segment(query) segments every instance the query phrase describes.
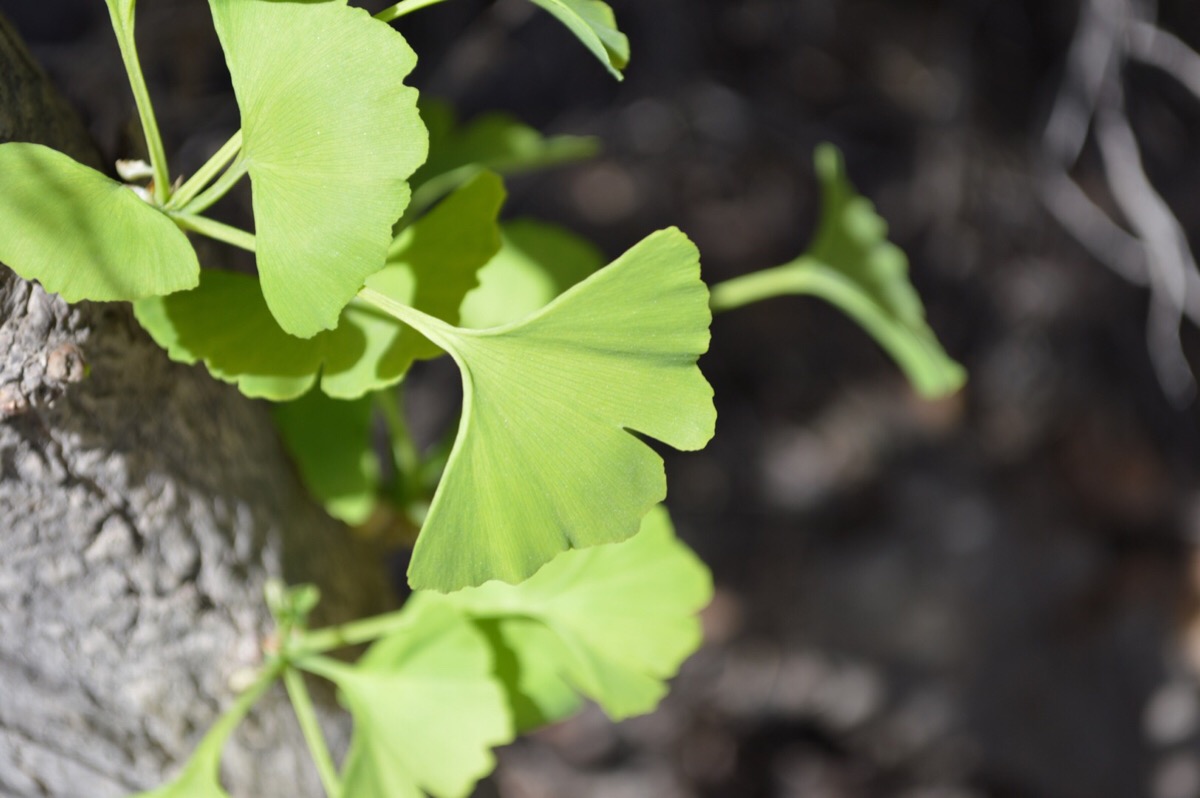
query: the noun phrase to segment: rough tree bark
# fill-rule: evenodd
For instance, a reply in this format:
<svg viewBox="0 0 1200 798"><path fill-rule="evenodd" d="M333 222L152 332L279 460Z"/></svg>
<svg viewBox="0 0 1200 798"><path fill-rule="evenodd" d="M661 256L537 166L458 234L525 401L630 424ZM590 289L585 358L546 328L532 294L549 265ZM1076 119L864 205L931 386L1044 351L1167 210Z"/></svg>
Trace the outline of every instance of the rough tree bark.
<svg viewBox="0 0 1200 798"><path fill-rule="evenodd" d="M318 583L324 594L322 621L339 620L376 610L387 594L383 570L373 552L358 546L306 498L263 410L201 371L174 365L142 334L125 305L67 304L0 267L0 624L0 795L106 798L153 786L172 773L232 696L231 676L256 664L267 621L260 593L268 575ZM38 141L99 165L85 131L28 54L7 22L0 17L0 140ZM226 783L237 794L261 797L317 795L319 788L288 705L277 690L227 750ZM336 746L345 742L347 723L326 698L325 714Z"/></svg>

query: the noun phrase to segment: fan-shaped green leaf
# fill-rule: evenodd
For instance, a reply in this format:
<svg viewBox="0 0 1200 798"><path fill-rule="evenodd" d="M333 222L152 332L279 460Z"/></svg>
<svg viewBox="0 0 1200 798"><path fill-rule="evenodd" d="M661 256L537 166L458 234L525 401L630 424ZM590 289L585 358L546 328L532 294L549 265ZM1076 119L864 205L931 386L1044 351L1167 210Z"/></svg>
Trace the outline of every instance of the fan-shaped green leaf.
<svg viewBox="0 0 1200 798"><path fill-rule="evenodd" d="M556 17L573 32L596 57L604 64L611 74L619 80L623 79L622 70L627 66L630 56L629 40L618 30L612 9L600 0L531 0Z"/></svg>
<svg viewBox="0 0 1200 798"><path fill-rule="evenodd" d="M343 310L338 328L304 340L287 334L270 313L257 280L246 275L206 270L196 291L140 302L134 308L139 321L174 360L187 363L204 362L215 377L235 383L245 395L280 401L294 399L309 390L320 376L321 389L331 397L351 399L398 382L415 359L439 354L424 338L392 317L356 301ZM504 199L503 185L496 175L483 172L407 229L393 243L386 268L368 278L368 285L379 287L434 316L456 322L463 298L477 283L476 273L498 250L500 237L496 218Z"/></svg>
<svg viewBox="0 0 1200 798"><path fill-rule="evenodd" d="M299 469L304 482L314 497L322 503L330 515L352 525L358 525L367 521L375 507L380 480L379 464L371 445L372 400L369 396L347 402L331 399L317 391L313 391L295 401L278 404L273 407L273 415L281 434Z"/></svg>
<svg viewBox="0 0 1200 798"><path fill-rule="evenodd" d="M429 131L429 157L413 176L414 196L408 214L425 208L484 169L507 175L522 173L592 157L599 149L594 137L562 135L548 137L504 113L485 114L464 125L459 124L451 106L438 100L423 97L419 105L422 117Z"/></svg>
<svg viewBox="0 0 1200 798"><path fill-rule="evenodd" d="M493 582L447 595L442 599L493 623L512 663L505 683L538 713L517 714L527 729L532 721L553 722L569 715L578 705L563 694L563 678L616 719L651 711L668 689L664 683L702 642L697 612L712 599L711 577L706 567L676 537L666 509L659 506L646 516L637 535L624 542L562 553L526 581L516 585Z"/></svg>
<svg viewBox="0 0 1200 798"><path fill-rule="evenodd" d="M424 601L417 597L406 606L407 624L374 644L355 667L319 657L302 661L301 666L336 683L356 723L343 771L343 794L347 796L386 796L390 798L421 798L426 792L440 798L466 797L476 780L490 771L495 764L490 748L512 740L512 724L503 690L492 676L492 656L485 638L461 612L445 603Z"/></svg>
<svg viewBox="0 0 1200 798"><path fill-rule="evenodd" d="M48 291L60 294L68 303L86 299L100 301L131 300L193 288L198 282L199 265L188 239L167 216L135 195L129 188L53 149L30 143L0 143L0 260L26 279L37 279Z"/></svg>
<svg viewBox="0 0 1200 798"><path fill-rule="evenodd" d="M812 246L806 254L790 263L718 285L713 290L713 307L719 310L778 295L801 294L818 296L837 306L864 327L899 364L915 388L924 395L934 397L955 392L965 381L965 370L947 355L925 320L923 304L908 279L908 262L904 252L887 240L887 225L869 200L857 194L847 177L840 152L829 144L816 152L816 169L823 188L822 219Z"/></svg>
<svg viewBox="0 0 1200 798"><path fill-rule="evenodd" d="M502 225L502 244L500 250L479 273L479 286L470 292L463 301L461 312L462 326L474 328L484 328L498 326L518 320L542 308L561 293L596 271L603 265L603 256L591 243L560 227L525 218Z"/></svg>
<svg viewBox="0 0 1200 798"><path fill-rule="evenodd" d="M641 517L667 493L661 458L633 433L641 433L680 449L699 449L712 437L715 419L711 390L695 363L708 346L708 292L699 275L698 252L686 236L674 229L656 233L528 319L505 327L481 331L456 328L369 291L364 295L420 330L454 357L464 377L464 411L454 448L414 552L408 576L413 587L449 591L495 579L513 583L528 577L562 550L624 540L637 530Z"/></svg>
<svg viewBox="0 0 1200 798"><path fill-rule="evenodd" d="M366 277L383 267L394 224L410 199L407 179L427 155L427 136L416 109L416 91L400 83L415 65L416 57L398 31L341 1L309 3L209 0L242 115L244 142L241 156L251 176L257 239L257 260L267 305L285 331L305 338L336 325L341 310L360 289Z"/></svg>

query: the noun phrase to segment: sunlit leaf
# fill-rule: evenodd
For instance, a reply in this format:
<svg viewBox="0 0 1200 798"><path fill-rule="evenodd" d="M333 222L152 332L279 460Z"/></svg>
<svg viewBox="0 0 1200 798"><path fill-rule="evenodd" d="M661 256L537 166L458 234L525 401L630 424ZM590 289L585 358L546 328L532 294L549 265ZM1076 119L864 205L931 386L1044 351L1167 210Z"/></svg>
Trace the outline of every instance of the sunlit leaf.
<svg viewBox="0 0 1200 798"><path fill-rule="evenodd" d="M38 280L48 291L60 294L67 302L126 300L161 295L194 287L199 279L199 263L187 238L167 216L135 195L129 188L53 149L30 143L0 143L0 260L25 279Z"/></svg>
<svg viewBox="0 0 1200 798"><path fill-rule="evenodd" d="M463 125L459 124L451 107L444 102L423 97L420 104L421 115L429 131L429 157L413 176L414 197L409 212L425 208L484 169L508 176L592 157L599 149L593 137L561 135L547 136L504 113L484 114Z"/></svg>
<svg viewBox="0 0 1200 798"><path fill-rule="evenodd" d="M908 278L908 261L903 251L887 240L887 223L877 214L871 201L857 194L846 175L842 157L836 148L826 144L816 152L816 171L822 185L822 219L811 249L793 262L717 286L713 292L713 308L726 309L773 296L788 294L814 295L831 302L857 321L899 364L916 390L925 396L936 397L954 392L965 382L965 370L948 356L925 320L924 306Z"/></svg>
<svg viewBox="0 0 1200 798"><path fill-rule="evenodd" d="M961 366L949 358L925 320L924 306L908 278L908 261L903 251L887 240L887 224L876 212L872 203L857 193L847 177L841 153L828 144L816 152L816 170L822 184L823 220L808 255L825 279L814 282L812 292L839 306L857 321L896 359L920 393L933 396L954 392L964 383L965 373Z"/></svg>
<svg viewBox="0 0 1200 798"><path fill-rule="evenodd" d="M643 515L667 493L662 459L636 435L646 435L680 449L700 449L712 437L715 421L711 389L695 363L709 343L708 291L700 279L698 253L686 236L674 229L653 234L609 266L570 289L537 314L509 326L485 330L458 329L377 295L374 300L416 327L455 358L463 375L464 407L455 446L416 547L408 576L413 587L449 591L495 579L516 582L529 576L561 551L623 540L635 533Z"/></svg>
<svg viewBox="0 0 1200 798"><path fill-rule="evenodd" d="M370 275L383 267L393 225L409 202L408 178L427 155L427 136L416 108L416 91L401 84L417 59L398 31L343 2L302 3L237 0L209 0L242 115L244 142L241 157L247 165L252 183L259 271L268 307L285 331L305 338L336 325L341 311Z"/></svg>
<svg viewBox="0 0 1200 798"><path fill-rule="evenodd" d="M614 720L651 711L668 689L664 682L701 643L701 632L696 613L712 599L710 572L676 536L665 508L659 506L646 515L638 534L624 542L561 554L526 581L516 585L494 582L450 594L443 599L494 625L509 666L500 673L515 694L518 722L522 728L562 719L576 710L579 701L563 691L564 681L600 705Z"/></svg>
<svg viewBox="0 0 1200 798"><path fill-rule="evenodd" d="M354 719L355 729L343 770L343 794L347 796L386 796L390 798L419 798L427 793L440 798L460 798L467 795L476 781L495 767L490 748L512 740L512 724L503 690L492 676L492 656L485 638L460 611L442 602L423 602L417 597L406 606L407 624L374 644L355 667L319 657L303 661L300 665L335 682Z"/></svg>
<svg viewBox="0 0 1200 798"><path fill-rule="evenodd" d="M552 14L571 30L589 50L604 64L611 74L619 80L623 78L622 70L627 66L630 56L629 40L618 30L612 9L600 0L531 0L536 4Z"/></svg>
<svg viewBox="0 0 1200 798"><path fill-rule="evenodd" d="M286 334L271 314L255 277L206 269L197 290L139 302L135 307L136 317L173 359L187 363L204 362L214 377L235 383L245 395L283 401L305 394L319 378L322 390L331 397L351 399L398 382L416 358L431 357L439 352L419 334L376 309L355 302L345 308L337 328L305 340ZM368 285L377 286L434 316L455 322L464 297L477 283L476 273L498 251L500 236L496 218L504 198L503 185L495 174L482 173L400 234L388 255L388 267L368 278Z"/></svg>
<svg viewBox="0 0 1200 798"><path fill-rule="evenodd" d="M529 219L507 222L502 228L502 244L499 252L479 273L479 286L468 294L462 304L461 317L463 326L475 328L493 327L512 322L539 310L564 291L598 270L604 263L602 254L589 242L560 227Z"/></svg>
<svg viewBox="0 0 1200 798"><path fill-rule="evenodd" d="M372 399L368 397L347 401L332 400L318 391L313 391L295 401L278 404L272 408L275 421L310 493L323 504L330 515L352 525L358 525L367 521L376 505L380 478L379 462L371 446Z"/></svg>

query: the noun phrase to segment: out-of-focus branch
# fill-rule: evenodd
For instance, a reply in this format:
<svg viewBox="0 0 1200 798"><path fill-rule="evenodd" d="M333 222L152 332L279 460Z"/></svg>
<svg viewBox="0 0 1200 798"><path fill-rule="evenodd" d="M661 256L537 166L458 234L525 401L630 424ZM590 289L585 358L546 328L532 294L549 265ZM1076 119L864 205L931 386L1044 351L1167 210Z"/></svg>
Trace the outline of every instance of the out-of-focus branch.
<svg viewBox="0 0 1200 798"><path fill-rule="evenodd" d="M1200 326L1200 273L1180 221L1146 174L1136 134L1125 107L1123 84L1125 67L1131 60L1149 64L1169 73L1200 98L1200 55L1174 36L1156 27L1154 5L1144 0L1083 0L1065 72L1041 139L1041 197L1048 210L1085 249L1122 278L1151 290L1151 309L1147 332L1148 348L1162 387L1175 402L1188 402L1195 394L1195 381L1181 346L1179 329L1185 316ZM1122 218L1114 220L1071 176L1090 137L1094 137L1101 156L1107 188Z"/></svg>

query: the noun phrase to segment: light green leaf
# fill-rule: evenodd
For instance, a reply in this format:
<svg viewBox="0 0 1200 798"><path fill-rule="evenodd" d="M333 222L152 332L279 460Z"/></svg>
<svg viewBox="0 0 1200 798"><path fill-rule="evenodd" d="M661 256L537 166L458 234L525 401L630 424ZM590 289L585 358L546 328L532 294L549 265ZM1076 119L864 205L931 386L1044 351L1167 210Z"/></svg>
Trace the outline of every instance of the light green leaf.
<svg viewBox="0 0 1200 798"><path fill-rule="evenodd" d="M466 296L461 309L462 326L474 328L486 328L510 323L539 310L564 291L598 270L604 263L602 254L589 242L560 227L528 219L503 224L501 249L479 273L479 286Z"/></svg>
<svg viewBox="0 0 1200 798"><path fill-rule="evenodd" d="M504 113L488 113L460 126L451 107L443 102L423 97L420 103L421 116L429 130L430 142L428 159L413 176L414 197L408 213L412 215L464 183L484 168L508 176L593 157L599 149L595 138L565 135L548 137Z"/></svg>
<svg viewBox="0 0 1200 798"><path fill-rule="evenodd" d="M199 261L186 237L167 216L141 199L127 187L53 149L31 143L3 143L0 152L0 260L25 279L38 280L47 291L60 294L68 303L86 299L99 301L132 300L193 288L199 277Z"/></svg>
<svg viewBox="0 0 1200 798"><path fill-rule="evenodd" d="M356 723L343 774L344 796L386 796L390 798L419 798L426 793L442 798L467 796L475 782L495 766L490 749L513 739L512 725L503 691L492 675L492 656L485 638L461 612L445 603L424 601L416 597L405 607L408 623L374 644L355 667L319 657L301 661L301 666L336 683Z"/></svg>
<svg viewBox="0 0 1200 798"><path fill-rule="evenodd" d="M619 80L623 79L622 71L629 63L630 51L628 39L617 29L615 17L611 8L600 0L531 0L537 5L549 12L570 29L591 52L604 64L611 74Z"/></svg>
<svg viewBox="0 0 1200 798"><path fill-rule="evenodd" d="M491 645L495 661L494 676L505 689L516 732L520 734L570 717L583 706L584 698L568 679L569 655L554 632L540 621L516 617L476 618L476 624ZM560 556L570 556L571 551Z"/></svg>
<svg viewBox="0 0 1200 798"><path fill-rule="evenodd" d="M187 363L203 361L215 377L236 384L245 395L281 401L293 399L307 392L320 377L321 390L335 398L352 399L399 382L415 358L434 357L439 351L413 330L373 308L354 301L342 312L339 327L304 340L287 334L271 315L256 279L246 275L206 270L196 291L140 302L134 307L137 318L172 359ZM368 285L378 286L431 315L455 322L463 298L477 283L476 272L497 252L501 240L496 219L504 199L503 185L496 175L483 172L407 229L396 239L388 256L388 267L368 278Z"/></svg>
<svg viewBox="0 0 1200 798"><path fill-rule="evenodd" d="M857 194L848 180L839 150L827 144L816 151L816 169L823 193L822 219L812 246L807 253L791 263L728 281L713 288L713 309L729 309L782 294L816 295L835 305L856 320L897 361L916 390L925 396L936 397L952 393L962 386L966 377L964 369L949 357L926 322L923 305L908 278L908 262L904 252L887 240L887 225L869 200Z"/></svg>
<svg viewBox="0 0 1200 798"><path fill-rule="evenodd" d="M695 364L709 342L708 291L700 279L698 252L686 236L674 228L651 235L609 266L567 291L537 314L510 326L485 330L455 328L371 291L363 296L416 327L455 358L463 376L464 407L455 446L415 548L408 578L413 587L449 591L495 579L518 583L562 551L624 540L636 532L642 516L667 493L662 460L635 432L686 450L702 448L713 435L715 416L711 389Z"/></svg>
<svg viewBox="0 0 1200 798"><path fill-rule="evenodd" d="M267 305L285 331L305 338L336 325L341 310L360 289L366 277L383 267L394 224L410 199L407 179L427 155L427 136L416 109L416 91L400 83L416 64L416 57L398 31L343 2L302 3L209 0L242 115L244 141L241 155L251 178L257 238L257 260Z"/></svg>
<svg viewBox="0 0 1200 798"><path fill-rule="evenodd" d="M272 408L275 421L308 489L332 516L352 525L365 524L375 507L380 481L379 463L371 445L372 400L370 396L351 401L341 401L328 398L319 391L313 391L295 401L278 404Z"/></svg>
<svg viewBox="0 0 1200 798"><path fill-rule="evenodd" d="M675 536L667 511L660 506L648 513L638 534L625 542L563 553L518 586L495 582L444 596L444 600L492 623L503 645L497 661L510 663L498 672L520 700L513 703L521 729L561 719L575 711L579 700L563 693L564 679L616 719L651 711L668 689L664 683L702 642L697 612L712 599L712 584L708 569Z"/></svg>

